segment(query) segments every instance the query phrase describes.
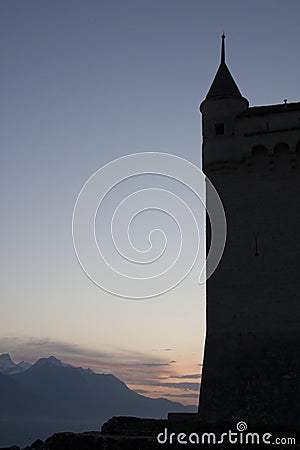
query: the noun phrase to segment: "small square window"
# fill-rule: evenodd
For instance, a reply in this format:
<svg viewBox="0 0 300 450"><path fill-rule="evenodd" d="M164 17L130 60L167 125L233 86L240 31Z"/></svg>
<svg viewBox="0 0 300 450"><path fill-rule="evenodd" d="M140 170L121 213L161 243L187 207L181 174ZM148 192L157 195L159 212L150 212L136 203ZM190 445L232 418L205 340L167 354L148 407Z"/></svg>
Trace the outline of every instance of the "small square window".
<svg viewBox="0 0 300 450"><path fill-rule="evenodd" d="M215 131L216 135L224 135L224 123L219 123L215 124Z"/></svg>

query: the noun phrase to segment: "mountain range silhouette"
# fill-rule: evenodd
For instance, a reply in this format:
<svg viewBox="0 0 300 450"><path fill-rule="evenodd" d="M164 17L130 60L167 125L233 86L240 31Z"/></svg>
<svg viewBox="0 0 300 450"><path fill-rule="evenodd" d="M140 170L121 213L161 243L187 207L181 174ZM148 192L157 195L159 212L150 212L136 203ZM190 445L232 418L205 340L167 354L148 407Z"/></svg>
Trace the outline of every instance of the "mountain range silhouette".
<svg viewBox="0 0 300 450"><path fill-rule="evenodd" d="M109 374L98 374L89 369L68 365L53 356L40 359L33 365L24 362L17 364L13 362L8 354L0 355L0 446L16 444L21 446L29 443L38 438L42 439L58 431L81 431L90 429L99 430L102 424L113 416L137 416L143 418L165 418L169 412L188 412L196 410L191 406L184 406L179 403L170 401L164 398L152 399L139 394L128 388L123 382L113 375Z"/></svg>

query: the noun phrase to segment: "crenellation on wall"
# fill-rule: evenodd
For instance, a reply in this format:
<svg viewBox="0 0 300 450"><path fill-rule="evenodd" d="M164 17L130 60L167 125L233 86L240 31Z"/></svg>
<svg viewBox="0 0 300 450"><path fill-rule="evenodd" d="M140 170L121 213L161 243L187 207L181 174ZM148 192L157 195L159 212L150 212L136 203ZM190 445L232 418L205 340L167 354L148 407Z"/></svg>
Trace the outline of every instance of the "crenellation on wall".
<svg viewBox="0 0 300 450"><path fill-rule="evenodd" d="M214 151L214 155L219 157L208 163L207 160L204 164L206 171L230 173L231 170L248 168L249 173L255 170L265 170L266 168L271 171L274 170L279 171L287 166L291 169L295 169L300 167L300 141L299 139L300 129L298 133L291 133L288 137L285 133L275 139L262 139L244 138L244 142L240 146L242 150L239 152L240 156L238 159L234 159L234 153L232 150L227 159L224 159L224 147ZM213 145L217 145L217 143L208 143L206 149L208 152Z"/></svg>

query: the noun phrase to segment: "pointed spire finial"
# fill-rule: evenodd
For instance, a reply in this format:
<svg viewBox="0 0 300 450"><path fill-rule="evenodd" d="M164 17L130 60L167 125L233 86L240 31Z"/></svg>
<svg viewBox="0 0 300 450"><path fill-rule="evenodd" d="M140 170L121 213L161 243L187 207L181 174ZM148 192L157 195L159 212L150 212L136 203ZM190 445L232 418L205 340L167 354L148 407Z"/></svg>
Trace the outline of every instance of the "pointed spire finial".
<svg viewBox="0 0 300 450"><path fill-rule="evenodd" d="M225 63L225 36L224 31L222 35L222 40L221 55L221 63Z"/></svg>

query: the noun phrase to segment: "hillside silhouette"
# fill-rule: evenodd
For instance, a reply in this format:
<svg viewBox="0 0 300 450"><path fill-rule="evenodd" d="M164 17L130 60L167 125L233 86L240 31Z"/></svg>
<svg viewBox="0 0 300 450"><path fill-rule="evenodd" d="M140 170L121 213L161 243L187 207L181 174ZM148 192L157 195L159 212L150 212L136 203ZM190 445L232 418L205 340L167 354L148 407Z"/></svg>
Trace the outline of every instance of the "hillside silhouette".
<svg viewBox="0 0 300 450"><path fill-rule="evenodd" d="M85 369L65 364L53 356L40 359L34 364L19 372L11 375L7 374L7 366L10 366L9 371L13 369L12 364L6 364L4 369L3 360L8 361L7 354L0 357L0 446L16 444L21 445L26 445L38 438L44 438L55 432L64 430L75 431L81 431L90 429L99 430L102 424L112 416L136 416L144 418L165 418L170 411L193 411L194 407L186 407L178 403L161 398L153 399L141 395L131 390L123 382L113 375L109 374L96 374L90 369Z"/></svg>

